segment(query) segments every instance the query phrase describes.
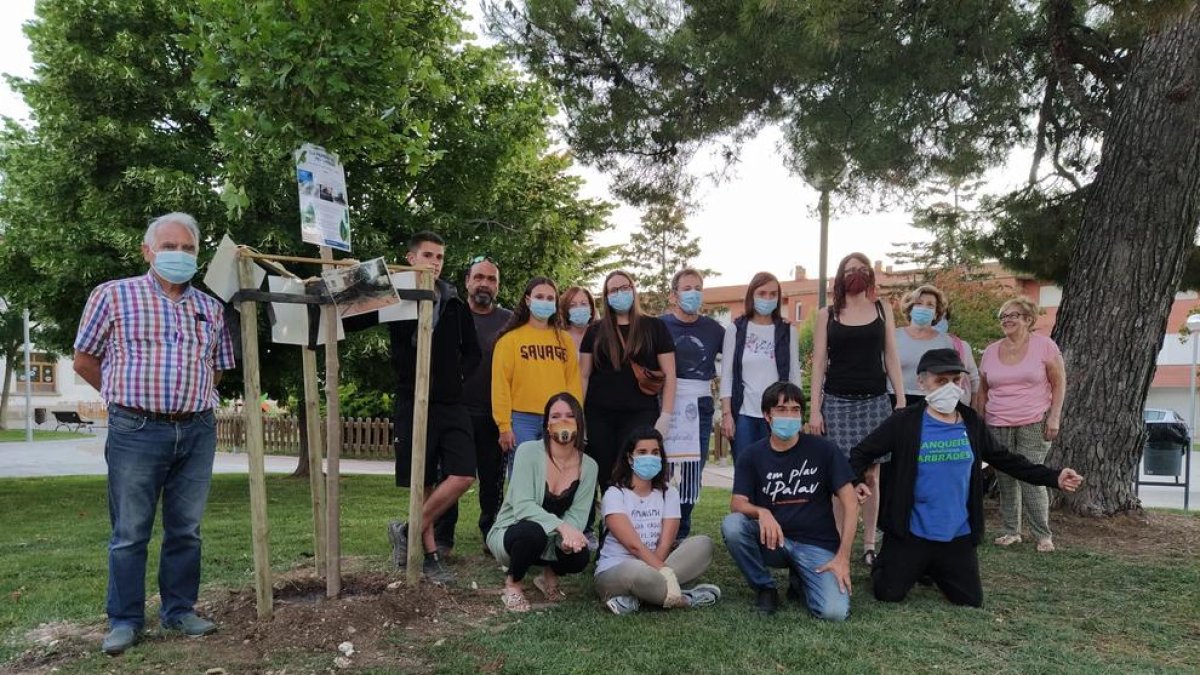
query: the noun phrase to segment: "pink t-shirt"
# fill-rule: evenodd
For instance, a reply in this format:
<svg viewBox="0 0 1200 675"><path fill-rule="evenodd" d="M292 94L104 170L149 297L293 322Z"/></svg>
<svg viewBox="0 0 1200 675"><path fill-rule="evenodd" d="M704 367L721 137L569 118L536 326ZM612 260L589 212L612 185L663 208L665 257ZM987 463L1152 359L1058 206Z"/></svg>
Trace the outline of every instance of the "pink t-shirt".
<svg viewBox="0 0 1200 675"><path fill-rule="evenodd" d="M1011 365L1002 363L999 357L999 341L988 346L984 352L978 370L986 379L988 394L986 404L986 421L989 425L1006 427L1027 425L1042 421L1052 402L1052 388L1045 367L1060 354L1060 350L1051 338L1031 333L1026 356L1021 362Z"/></svg>

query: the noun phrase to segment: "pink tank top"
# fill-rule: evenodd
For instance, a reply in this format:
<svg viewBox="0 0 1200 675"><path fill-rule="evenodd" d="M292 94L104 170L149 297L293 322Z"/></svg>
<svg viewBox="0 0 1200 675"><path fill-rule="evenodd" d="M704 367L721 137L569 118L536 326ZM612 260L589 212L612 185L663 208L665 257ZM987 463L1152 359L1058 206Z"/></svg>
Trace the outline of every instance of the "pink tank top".
<svg viewBox="0 0 1200 675"><path fill-rule="evenodd" d="M989 425L1008 427L1032 424L1042 420L1052 403L1052 389L1045 367L1060 354L1060 350L1051 338L1031 333L1026 354L1023 360L1016 364L1003 364L999 357L999 341L989 345L983 354L979 367L981 375L985 377L988 388L986 406L986 421Z"/></svg>

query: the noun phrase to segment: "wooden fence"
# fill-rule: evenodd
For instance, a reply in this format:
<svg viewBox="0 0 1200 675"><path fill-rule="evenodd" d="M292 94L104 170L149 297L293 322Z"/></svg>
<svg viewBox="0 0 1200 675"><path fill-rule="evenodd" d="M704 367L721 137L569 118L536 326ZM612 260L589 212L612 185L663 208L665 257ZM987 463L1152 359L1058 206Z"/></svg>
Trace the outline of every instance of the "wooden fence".
<svg viewBox="0 0 1200 675"><path fill-rule="evenodd" d="M342 457L362 459L390 459L394 457L392 442L392 425L390 419L372 419L350 418L342 420ZM298 418L293 416L263 416L265 453L270 454L297 454L300 446L300 426ZM237 413L217 413L217 448L226 451L240 451L244 450L246 433L244 417ZM326 434L326 425L323 419L321 434Z"/></svg>

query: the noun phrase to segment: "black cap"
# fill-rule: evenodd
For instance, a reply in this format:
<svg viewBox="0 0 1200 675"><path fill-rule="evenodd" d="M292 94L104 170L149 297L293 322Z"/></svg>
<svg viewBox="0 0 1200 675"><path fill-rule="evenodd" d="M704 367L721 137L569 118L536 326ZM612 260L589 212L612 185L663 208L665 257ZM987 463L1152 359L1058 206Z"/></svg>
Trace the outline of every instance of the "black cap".
<svg viewBox="0 0 1200 675"><path fill-rule="evenodd" d="M945 373L956 373L965 372L966 370L956 350L948 348L927 350L921 358L917 369L917 373L926 372L938 374Z"/></svg>

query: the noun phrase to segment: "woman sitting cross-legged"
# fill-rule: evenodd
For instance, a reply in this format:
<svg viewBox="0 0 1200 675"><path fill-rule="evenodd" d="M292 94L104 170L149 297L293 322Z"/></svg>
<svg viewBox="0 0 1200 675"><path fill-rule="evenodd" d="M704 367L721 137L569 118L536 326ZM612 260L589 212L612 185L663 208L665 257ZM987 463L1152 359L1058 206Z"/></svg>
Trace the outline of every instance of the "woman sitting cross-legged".
<svg viewBox="0 0 1200 675"><path fill-rule="evenodd" d="M595 461L583 453L583 411L577 399L569 393L563 392L552 396L545 406L542 425L546 432L542 440L528 441L518 446L506 494L495 523L487 537L487 546L497 560L507 567L503 604L511 611L524 612L530 609L521 584L528 570L535 565L544 567L534 584L550 602L556 602L566 597L559 587L559 575L581 573L589 563L589 551L582 530L586 523L596 488L597 468Z"/></svg>
<svg viewBox="0 0 1200 675"><path fill-rule="evenodd" d="M622 453L615 462L611 486L603 493L602 508L607 535L597 557L595 589L611 611L619 615L636 612L642 601L666 608L709 606L720 598L720 588L710 584L701 584L682 590L681 585L693 582L707 569L712 560L713 544L709 537L701 535L686 538L673 550L681 518L680 496L677 490L667 484L662 435L653 428L648 426L635 429L626 441Z"/></svg>

